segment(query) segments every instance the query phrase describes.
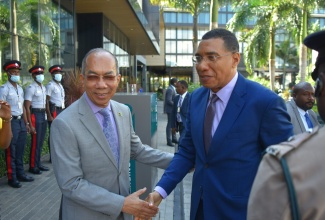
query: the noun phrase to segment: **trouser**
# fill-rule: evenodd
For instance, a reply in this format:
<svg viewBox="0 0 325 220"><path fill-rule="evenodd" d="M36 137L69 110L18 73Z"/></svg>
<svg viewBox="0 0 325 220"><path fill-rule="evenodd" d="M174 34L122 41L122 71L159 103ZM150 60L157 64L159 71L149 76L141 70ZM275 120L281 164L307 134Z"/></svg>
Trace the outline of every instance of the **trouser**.
<svg viewBox="0 0 325 220"><path fill-rule="evenodd" d="M32 122L33 128L34 126L36 130L36 134L32 134L31 137L31 141L30 162L30 168L33 168L38 167L42 164L40 164L41 153L45 137L47 126L47 124L45 118L45 111L40 112L34 111L32 110L31 120Z"/></svg>
<svg viewBox="0 0 325 220"><path fill-rule="evenodd" d="M13 118L11 122L12 134L13 136L10 145L10 147L5 150L6 166L7 170L7 174L8 180L17 180L17 176L22 176L24 173L24 169L23 158L26 142L27 133L26 126L24 122L23 118L17 119Z"/></svg>
<svg viewBox="0 0 325 220"><path fill-rule="evenodd" d="M166 133L166 137L167 143L172 143L172 140L177 140L176 135L174 132L173 134L171 129L172 125L171 125L173 114L171 113L167 113L167 120Z"/></svg>
<svg viewBox="0 0 325 220"><path fill-rule="evenodd" d="M181 122L176 122L176 125L178 129L179 135L180 136L178 141L179 143L185 134L185 128L183 123Z"/></svg>
<svg viewBox="0 0 325 220"><path fill-rule="evenodd" d="M50 103L50 111L53 118L53 119L57 118L55 117L60 114L63 110L62 108L59 108L54 105L55 104ZM49 134L48 139L48 146L49 150L50 160L51 162L51 154L50 139L50 132L52 121L48 121Z"/></svg>

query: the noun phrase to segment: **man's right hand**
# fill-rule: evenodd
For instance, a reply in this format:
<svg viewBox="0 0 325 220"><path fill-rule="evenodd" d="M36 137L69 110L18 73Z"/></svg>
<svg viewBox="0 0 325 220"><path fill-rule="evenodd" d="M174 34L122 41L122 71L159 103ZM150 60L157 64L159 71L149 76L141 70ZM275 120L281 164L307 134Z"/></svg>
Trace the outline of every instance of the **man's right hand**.
<svg viewBox="0 0 325 220"><path fill-rule="evenodd" d="M151 192L153 193L150 193L146 199L146 200L149 204L149 206L158 207L162 200L163 199L159 193L155 191ZM135 216L134 220L148 220L148 219L150 220L151 218L142 218L138 216Z"/></svg>
<svg viewBox="0 0 325 220"><path fill-rule="evenodd" d="M158 211L158 207L154 205L149 205L149 203L140 199L139 196L143 194L146 190L146 188L143 188L131 194L125 198L124 204L122 210L122 212L128 213L128 214L139 217L141 219L150 219L156 215Z"/></svg>

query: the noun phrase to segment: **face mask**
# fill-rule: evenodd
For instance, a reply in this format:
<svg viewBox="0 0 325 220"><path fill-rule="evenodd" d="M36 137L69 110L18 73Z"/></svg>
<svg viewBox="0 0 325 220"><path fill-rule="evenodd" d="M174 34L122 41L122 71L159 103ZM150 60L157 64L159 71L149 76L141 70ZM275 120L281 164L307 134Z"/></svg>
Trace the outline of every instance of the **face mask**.
<svg viewBox="0 0 325 220"><path fill-rule="evenodd" d="M57 82L60 82L62 79L62 74L56 74L55 73L54 78Z"/></svg>
<svg viewBox="0 0 325 220"><path fill-rule="evenodd" d="M11 81L16 83L20 81L20 76L14 75L10 75L10 79Z"/></svg>
<svg viewBox="0 0 325 220"><path fill-rule="evenodd" d="M40 83L42 83L42 82L44 79L44 75L42 74L38 74L40 75L36 75L36 81Z"/></svg>

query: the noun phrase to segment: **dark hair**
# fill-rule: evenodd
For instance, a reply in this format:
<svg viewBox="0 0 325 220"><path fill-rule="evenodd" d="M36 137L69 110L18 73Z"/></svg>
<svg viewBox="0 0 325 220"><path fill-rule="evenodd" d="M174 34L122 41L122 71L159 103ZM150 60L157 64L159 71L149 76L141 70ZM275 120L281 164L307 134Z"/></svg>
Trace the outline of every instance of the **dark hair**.
<svg viewBox="0 0 325 220"><path fill-rule="evenodd" d="M224 42L225 47L228 51L235 52L239 52L239 44L237 39L235 35L231 32L225 29L221 28L217 28L212 30L211 30L204 34L202 38L202 40L206 40L216 38L221 38Z"/></svg>
<svg viewBox="0 0 325 220"><path fill-rule="evenodd" d="M91 49L84 57L82 61L81 72L84 76L85 75L85 71L87 64L87 60L90 55L94 53L108 53L112 55L114 57L115 61L116 68L117 72L117 74L119 74L118 69L119 71L118 66L118 61L115 55L107 50L102 48L93 48L95 49Z"/></svg>
<svg viewBox="0 0 325 220"><path fill-rule="evenodd" d="M177 81L177 78L171 78L170 81L170 85L174 85Z"/></svg>
<svg viewBox="0 0 325 220"><path fill-rule="evenodd" d="M187 89L188 89L188 83L184 80L179 80L178 83L180 84Z"/></svg>

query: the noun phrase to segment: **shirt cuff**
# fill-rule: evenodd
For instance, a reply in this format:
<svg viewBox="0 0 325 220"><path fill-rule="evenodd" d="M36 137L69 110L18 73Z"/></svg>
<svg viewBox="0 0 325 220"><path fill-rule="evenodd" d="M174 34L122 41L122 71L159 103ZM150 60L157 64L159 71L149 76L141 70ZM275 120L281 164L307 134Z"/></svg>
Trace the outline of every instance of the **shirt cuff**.
<svg viewBox="0 0 325 220"><path fill-rule="evenodd" d="M162 187L158 186L157 185L154 189L154 191L158 192L162 197L164 200L167 196L167 193L166 192Z"/></svg>

